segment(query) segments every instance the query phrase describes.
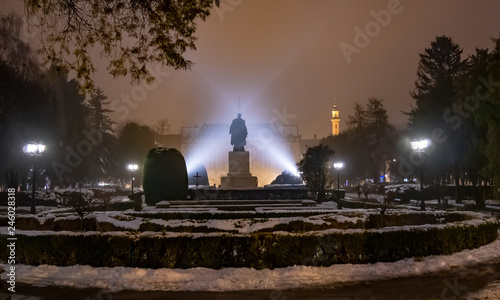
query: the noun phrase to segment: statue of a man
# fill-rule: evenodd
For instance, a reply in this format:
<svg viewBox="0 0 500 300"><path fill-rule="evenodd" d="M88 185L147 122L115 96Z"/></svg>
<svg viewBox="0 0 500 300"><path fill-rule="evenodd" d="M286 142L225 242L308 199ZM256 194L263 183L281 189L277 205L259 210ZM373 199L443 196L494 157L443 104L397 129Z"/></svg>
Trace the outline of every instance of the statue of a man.
<svg viewBox="0 0 500 300"><path fill-rule="evenodd" d="M241 115L239 112L238 117L239 118L233 119L232 123L230 127L229 134L231 134L231 145L233 145L233 151L245 151L244 146L246 145L247 129L245 122L241 117Z"/></svg>

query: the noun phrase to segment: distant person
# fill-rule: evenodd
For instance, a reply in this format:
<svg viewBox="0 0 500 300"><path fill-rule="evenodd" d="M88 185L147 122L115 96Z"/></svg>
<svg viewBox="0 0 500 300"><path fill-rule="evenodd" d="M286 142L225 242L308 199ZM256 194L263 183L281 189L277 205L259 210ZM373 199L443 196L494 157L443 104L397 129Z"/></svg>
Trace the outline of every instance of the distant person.
<svg viewBox="0 0 500 300"><path fill-rule="evenodd" d="M246 144L246 138L248 134L247 129L245 122L241 117L241 114L239 113L237 118L233 119L232 123L230 127L229 134L231 134L231 145L233 145L233 151L241 152L245 151L244 147Z"/></svg>
<svg viewBox="0 0 500 300"><path fill-rule="evenodd" d="M357 189L358 199L361 199L361 189L362 189L360 184L358 184Z"/></svg>

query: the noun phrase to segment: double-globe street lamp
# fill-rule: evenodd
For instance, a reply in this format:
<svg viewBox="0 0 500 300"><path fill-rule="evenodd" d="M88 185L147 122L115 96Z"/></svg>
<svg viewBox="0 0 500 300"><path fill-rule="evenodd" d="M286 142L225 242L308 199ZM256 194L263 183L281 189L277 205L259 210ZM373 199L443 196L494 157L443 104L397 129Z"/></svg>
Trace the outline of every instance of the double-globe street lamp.
<svg viewBox="0 0 500 300"><path fill-rule="evenodd" d="M340 171L344 166L345 165L341 162L334 163L334 167L337 171L338 175L337 186L337 193L338 201L340 201Z"/></svg>
<svg viewBox="0 0 500 300"><path fill-rule="evenodd" d="M137 169L138 171L138 165L136 164L128 164L127 168L132 174L132 179L131 192L131 196L133 199L134 189L134 184L135 178L134 174Z"/></svg>
<svg viewBox="0 0 500 300"><path fill-rule="evenodd" d="M426 150L429 146L431 142L427 139L424 139L420 140L415 140L411 141L411 147L418 155L421 159ZM423 193L423 168L424 160L422 159L420 166L420 197L421 202L420 204L421 210L425 210L425 205Z"/></svg>
<svg viewBox="0 0 500 300"><path fill-rule="evenodd" d="M28 144L23 147L23 151L32 157L33 157L33 172L32 176L33 180L32 187L32 194L31 213L34 214L36 213L35 202L35 197L36 175L36 159L41 156L42 152L44 152L46 146L40 143L36 143L32 142L33 143Z"/></svg>

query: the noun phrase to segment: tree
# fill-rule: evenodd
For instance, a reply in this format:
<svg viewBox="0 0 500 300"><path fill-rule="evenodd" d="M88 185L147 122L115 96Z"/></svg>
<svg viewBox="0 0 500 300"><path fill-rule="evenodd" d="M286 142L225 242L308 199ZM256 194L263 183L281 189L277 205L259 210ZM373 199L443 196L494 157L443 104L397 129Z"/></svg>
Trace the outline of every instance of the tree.
<svg viewBox="0 0 500 300"><path fill-rule="evenodd" d="M301 161L297 165L299 170L302 174L302 177L310 191L317 196L317 201L323 201L325 194L325 186L330 182L329 174L332 156L335 154L328 146L321 144L313 147L308 147L306 153Z"/></svg>
<svg viewBox="0 0 500 300"><path fill-rule="evenodd" d="M103 179L107 176L109 176L113 158L111 153L115 146L115 138L112 127L114 123L108 115L112 111L106 108L109 102L101 89L97 88L92 94L87 104L88 114L87 123L88 121L88 128L90 131L90 135L98 138L93 145L92 152L89 158L90 172L89 177L95 180Z"/></svg>
<svg viewBox="0 0 500 300"><path fill-rule="evenodd" d="M98 204L97 200L93 197L94 193L90 190L80 190L79 191L73 190L69 190L62 192L56 192L56 196L63 205L72 208L75 213L80 217L80 230L84 232L84 217L90 213L95 209Z"/></svg>
<svg viewBox="0 0 500 300"><path fill-rule="evenodd" d="M417 71L417 80L415 84L415 89L410 93L416 102L416 106L408 113L409 119L407 134L412 139L431 138L437 130L448 137L446 142L432 141L432 155L426 155L425 162L426 173L439 181L447 173L453 173L457 189L457 202L462 199L459 191L460 179L460 172L459 161L463 148L458 144L461 139L454 139L455 135L449 121L452 117L449 113L455 101L457 91L455 83L465 69L467 61L461 58L462 50L451 38L444 36L438 36L431 44L431 48L426 48L423 53L419 54L420 59Z"/></svg>
<svg viewBox="0 0 500 300"><path fill-rule="evenodd" d="M44 156L51 157L51 167L48 169L52 185L65 186L71 185L82 181L87 177L90 168L86 160L82 158L78 164L74 163L68 164L67 158L73 150L78 152L78 145L84 141L88 141L85 132L88 131L86 118L88 114L88 110L85 103L85 96L79 92L78 82L68 79L68 72L66 68L55 66L51 66L46 73L45 80L41 83L50 87L50 93L48 99L44 99L46 106L54 106L55 113L50 116L57 121L57 128L54 132L58 138L54 144L48 145L50 149Z"/></svg>
<svg viewBox="0 0 500 300"><path fill-rule="evenodd" d="M386 167L386 162L394 158L395 148L395 144L397 136L396 130L388 122L387 112L383 106L383 100L375 98L369 98L368 103L364 106L358 103L354 103L354 115L348 117L348 129L340 135L328 137L324 139L323 143L334 149L338 160L345 163L350 178L355 181L370 178L376 181L388 171Z"/></svg>
<svg viewBox="0 0 500 300"><path fill-rule="evenodd" d="M481 187L481 181L485 181L489 178L493 179L493 183L498 187L500 184L500 159L498 156L498 151L500 143L500 118L497 113L500 108L500 39L492 39L494 46L493 50L483 49L477 49L475 55L471 56L468 70L460 83L461 99L460 105L456 110L460 108L468 114L466 120L472 124L472 138L468 140L472 144L469 148L468 159L470 171L469 174L474 178L470 178L474 185L478 182ZM480 187L476 194L476 201L480 206L484 205Z"/></svg>
<svg viewBox="0 0 500 300"><path fill-rule="evenodd" d="M22 19L19 16L12 14L0 16L0 61L14 69L17 74L24 79L29 78L33 79L36 76L41 76L36 56L29 45L23 40L21 34L23 23Z"/></svg>
<svg viewBox="0 0 500 300"><path fill-rule="evenodd" d="M126 168L127 164L134 163L140 165L144 162L149 150L155 147L155 136L154 132L150 127L132 122L126 123L119 133L117 144L117 157L115 163L115 168L117 177L124 178L128 178L131 176L127 172ZM140 178L141 178L140 174L136 174L137 182L141 182Z"/></svg>
<svg viewBox="0 0 500 300"><path fill-rule="evenodd" d="M108 70L114 76L130 75L133 81L144 79L151 81L155 78L147 68L148 63L160 63L178 69L188 69L193 63L183 56L187 49L196 49L195 44L196 39L194 35L198 19L205 20L214 4L214 0L204 0L186 1L182 0L162 1L153 1L113 0L109 1L89 0L56 1L25 0L28 16L38 18L38 30L41 34L42 45L41 49L47 60L58 65L64 65L75 71L83 89L91 92L94 86L90 75L96 70L89 51L92 47L98 46L103 50L101 55L109 59Z"/></svg>
<svg viewBox="0 0 500 300"><path fill-rule="evenodd" d="M167 118L164 118L157 120L157 122L153 129L159 135L165 135L169 133L171 126L171 125Z"/></svg>
<svg viewBox="0 0 500 300"><path fill-rule="evenodd" d="M488 124L481 119L491 113L488 110L492 108L486 103L491 103L490 95L481 100L478 96L478 87L482 87L484 79L489 77L492 54L488 49L476 49L475 54L469 56L466 70L458 79L456 84L457 88L457 95L456 103L453 107L453 111L456 117L456 121L453 128L457 129L455 140L459 141L462 149L462 154L459 162L462 168L466 173L474 188L474 197L478 206L484 206L484 195L482 185L489 173L487 169L487 159L485 150L488 128Z"/></svg>
<svg viewBox="0 0 500 300"><path fill-rule="evenodd" d="M52 185L67 185L84 179L87 174L88 169L84 161L72 154L78 151L78 144L86 139L85 135L87 110L84 103L85 98L79 91L77 82L73 80L68 80L68 73L66 68L55 65L51 65L47 70L40 67L30 46L26 44L21 35L22 20L14 15L0 17L0 86L0 164L1 182L6 177L2 174L7 170L20 174L21 178L25 176L33 163L22 151L23 146L30 141L42 142L47 146L47 150L37 161L38 168L43 176L37 176L41 181L37 183L44 186L49 178Z"/></svg>

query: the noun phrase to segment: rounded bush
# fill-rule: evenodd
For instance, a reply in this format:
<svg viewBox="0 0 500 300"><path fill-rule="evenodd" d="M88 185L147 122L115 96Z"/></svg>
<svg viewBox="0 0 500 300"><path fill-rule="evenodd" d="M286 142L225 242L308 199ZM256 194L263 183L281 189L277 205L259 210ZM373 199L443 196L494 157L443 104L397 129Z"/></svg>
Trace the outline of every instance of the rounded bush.
<svg viewBox="0 0 500 300"><path fill-rule="evenodd" d="M154 148L148 152L143 168L143 188L145 196L145 200L148 205L155 205L159 202L165 200L187 199L188 189L188 181L186 165L184 158L180 152L176 149Z"/></svg>

